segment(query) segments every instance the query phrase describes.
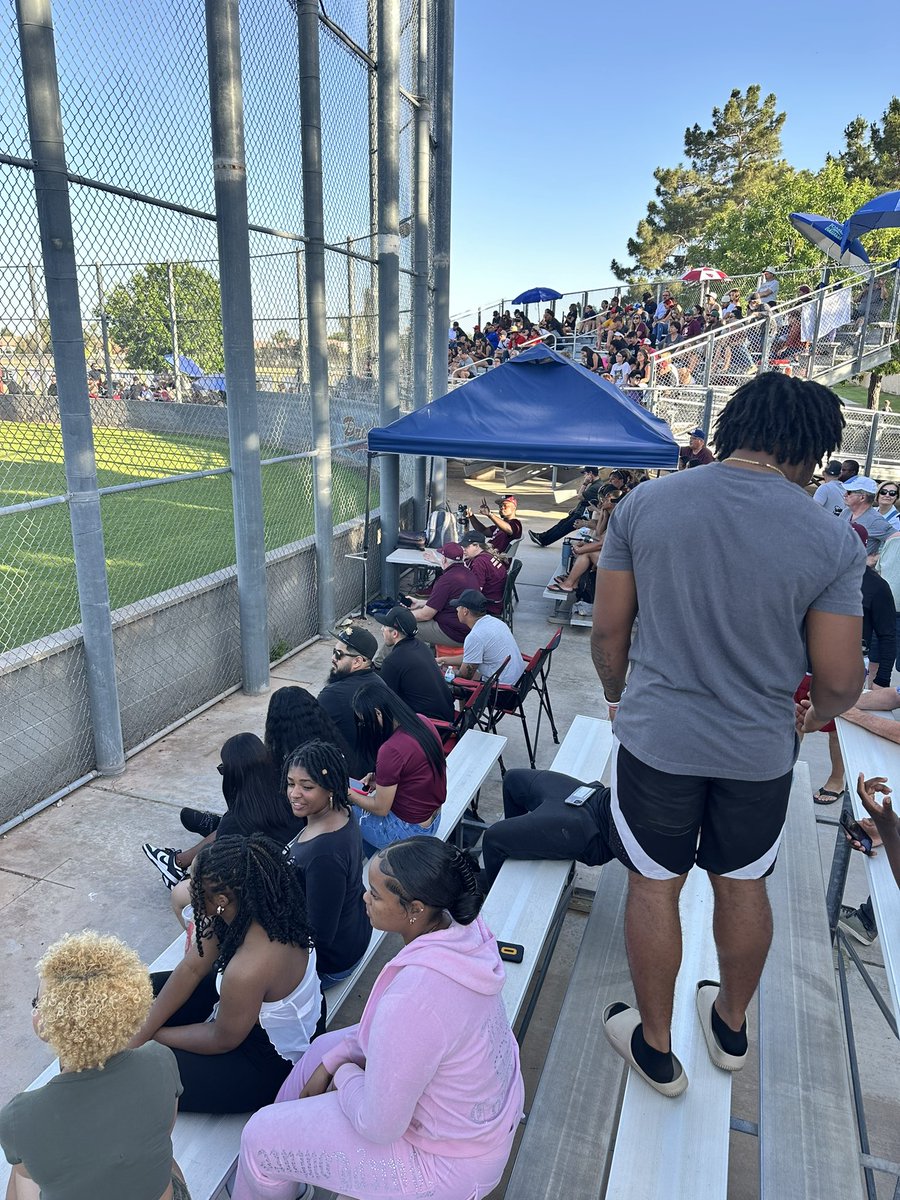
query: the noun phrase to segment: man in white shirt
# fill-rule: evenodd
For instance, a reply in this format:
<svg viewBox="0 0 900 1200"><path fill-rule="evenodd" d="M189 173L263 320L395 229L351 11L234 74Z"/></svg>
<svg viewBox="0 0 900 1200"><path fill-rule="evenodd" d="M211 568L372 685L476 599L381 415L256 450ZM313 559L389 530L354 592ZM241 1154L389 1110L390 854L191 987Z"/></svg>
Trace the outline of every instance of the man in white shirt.
<svg viewBox="0 0 900 1200"><path fill-rule="evenodd" d="M839 460L831 459L823 472L824 482L818 486L813 496L814 501L836 516L841 516L846 506L844 485L839 478L842 472L842 464Z"/></svg>
<svg viewBox="0 0 900 1200"><path fill-rule="evenodd" d="M779 287L779 281L776 277L775 272L773 267L769 266L763 271L763 280L757 290L757 296L761 303L768 305L777 302Z"/></svg>
<svg viewBox="0 0 900 1200"><path fill-rule="evenodd" d="M470 630L463 644L463 661L457 673L460 679L469 679L479 677L486 679L493 675L505 660L510 659L499 678L499 683L514 685L519 681L525 669L525 663L509 627L502 620L488 613L490 601L480 592L472 588L463 590L460 596L450 602L456 606L458 620Z"/></svg>

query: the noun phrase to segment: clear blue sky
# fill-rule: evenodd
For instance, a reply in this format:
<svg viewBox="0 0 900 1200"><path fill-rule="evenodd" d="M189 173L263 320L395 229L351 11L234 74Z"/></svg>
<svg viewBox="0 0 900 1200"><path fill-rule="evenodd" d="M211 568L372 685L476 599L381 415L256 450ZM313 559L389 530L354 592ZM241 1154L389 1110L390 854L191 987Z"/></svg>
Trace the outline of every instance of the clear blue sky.
<svg viewBox="0 0 900 1200"><path fill-rule="evenodd" d="M557 2L522 0L510 5L485 5L478 0L456 0L451 313L543 284L563 292L613 283L609 260L626 260L626 244L654 191L653 168L683 160L683 132L695 122L708 128L712 107L724 105L732 88L757 83L775 94L787 118L783 133L784 155L794 166L816 168L842 145L843 128L856 115L879 118L893 93L900 94L900 30L896 0L872 0L860 7L827 0L811 5L782 0L729 3L694 0L689 4L606 4L596 0Z"/></svg>

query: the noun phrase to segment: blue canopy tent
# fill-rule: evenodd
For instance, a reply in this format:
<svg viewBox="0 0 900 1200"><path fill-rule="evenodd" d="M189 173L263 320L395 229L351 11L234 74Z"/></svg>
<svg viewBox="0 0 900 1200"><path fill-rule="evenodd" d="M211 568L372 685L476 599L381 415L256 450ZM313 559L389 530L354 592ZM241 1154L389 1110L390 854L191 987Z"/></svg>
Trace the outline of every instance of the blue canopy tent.
<svg viewBox="0 0 900 1200"><path fill-rule="evenodd" d="M205 373L201 367L187 356L179 354L178 365L178 369L181 373L190 377L202 377ZM169 364L174 366L174 357L171 353L167 353L163 357Z"/></svg>
<svg viewBox="0 0 900 1200"><path fill-rule="evenodd" d="M368 549L368 516L372 459L379 454L410 454L420 456L461 457L491 461L578 465L588 462L621 467L676 469L678 462L678 446L667 423L647 411L612 384L542 344L530 348L513 359L383 428L369 430L364 555ZM386 530L385 542L395 544L397 530Z"/></svg>

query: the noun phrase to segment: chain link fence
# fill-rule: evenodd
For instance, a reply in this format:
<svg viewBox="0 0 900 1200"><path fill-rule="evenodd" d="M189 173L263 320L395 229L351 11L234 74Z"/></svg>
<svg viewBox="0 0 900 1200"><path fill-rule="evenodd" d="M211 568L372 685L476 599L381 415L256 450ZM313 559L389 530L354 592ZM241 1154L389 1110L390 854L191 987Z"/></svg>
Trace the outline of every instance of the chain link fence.
<svg viewBox="0 0 900 1200"><path fill-rule="evenodd" d="M114 669L112 703L126 753L241 681L244 653L238 585L244 497L230 440L229 392L222 307L228 281L218 242L207 30L202 5L150 0L133 20L117 22L95 3L54 0L53 27L84 357L82 441L76 471L71 452L71 378L58 377L51 317L57 281L44 259L26 107L29 85L15 21L0 28L0 190L6 215L0 257L0 711L3 715L0 828L104 765L90 679L78 537L73 538L73 479L88 480L103 538ZM336 0L316 13L324 250L324 346L311 346L308 225L304 207L305 172L317 170L301 134L301 59L307 69L314 58L300 31L308 3L242 0L240 49L257 421L251 437L258 441L269 658L276 660L320 633L323 589L336 615L357 609L362 599L363 514L366 508L366 434L380 419L380 323L395 322L402 412L421 402L422 380L414 379L414 346L430 345L434 308L432 260L426 322L414 323L415 207L421 186L437 204L433 180L417 177L419 0ZM400 312L379 315L378 101L376 83L377 23L395 18L399 52L397 157L399 161ZM437 0L428 4L428 89L434 142ZM324 558L316 527L327 512L334 532L331 554ZM328 361L324 395L317 388L310 361L323 350ZM314 411L327 414L328 444L315 443ZM413 466L401 466L401 502L413 492ZM380 586L380 563L369 560L369 591ZM370 506L380 501L375 471Z"/></svg>

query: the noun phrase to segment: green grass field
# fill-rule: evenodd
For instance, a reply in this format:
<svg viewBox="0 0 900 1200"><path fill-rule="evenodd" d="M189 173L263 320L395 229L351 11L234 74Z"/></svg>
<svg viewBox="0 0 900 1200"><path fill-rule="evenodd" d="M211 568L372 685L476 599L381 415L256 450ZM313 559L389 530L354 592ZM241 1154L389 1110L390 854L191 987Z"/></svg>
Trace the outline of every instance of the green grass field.
<svg viewBox="0 0 900 1200"><path fill-rule="evenodd" d="M102 497L101 507L112 608L118 608L235 563L230 474ZM79 622L68 505L59 505L0 518L0 651L13 648ZM227 442L221 439L153 434L138 430L94 429L99 484L105 486L228 465ZM50 425L0 422L0 506L64 493L66 489L60 430ZM310 460L268 466L262 471L266 550L271 550L313 533L312 472ZM333 471L334 521L336 525L363 512L365 487L362 473L338 464Z"/></svg>

